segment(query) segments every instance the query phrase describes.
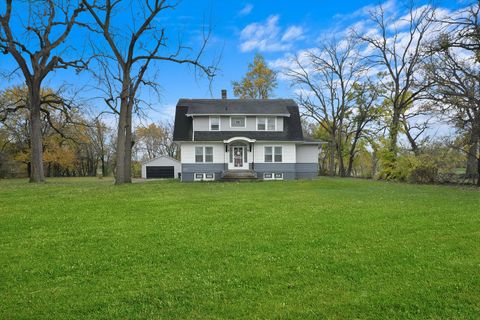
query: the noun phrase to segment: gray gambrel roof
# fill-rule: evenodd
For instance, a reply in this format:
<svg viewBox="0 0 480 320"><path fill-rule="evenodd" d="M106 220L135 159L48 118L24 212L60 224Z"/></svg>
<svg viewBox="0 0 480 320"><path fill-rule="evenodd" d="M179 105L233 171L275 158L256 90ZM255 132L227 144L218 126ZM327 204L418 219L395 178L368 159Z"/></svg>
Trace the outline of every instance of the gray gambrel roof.
<svg viewBox="0 0 480 320"><path fill-rule="evenodd" d="M291 116L286 107L297 105L292 99L263 99L259 100L255 99L180 99L177 105L184 105L189 107L187 115L232 115L236 114L249 115L272 115Z"/></svg>
<svg viewBox="0 0 480 320"><path fill-rule="evenodd" d="M284 131L273 132L259 131L195 131L195 141L220 141L227 140L233 137L244 136L261 141L293 141L298 142L307 140L303 137L298 105L291 99L268 99L263 100L251 99L180 99L177 104L176 109L174 131L174 141L192 141L192 116L209 115L271 115L284 116Z"/></svg>

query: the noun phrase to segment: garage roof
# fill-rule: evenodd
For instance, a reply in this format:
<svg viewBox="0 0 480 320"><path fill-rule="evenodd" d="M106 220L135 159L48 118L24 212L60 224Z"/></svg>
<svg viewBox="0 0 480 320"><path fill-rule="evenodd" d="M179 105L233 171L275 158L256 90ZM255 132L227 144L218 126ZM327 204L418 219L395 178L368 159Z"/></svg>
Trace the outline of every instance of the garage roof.
<svg viewBox="0 0 480 320"><path fill-rule="evenodd" d="M165 155L161 155L161 156L151 159L147 160L142 162L143 165L145 165L149 163L154 161L155 160L162 158L164 158L180 163L180 161L169 156Z"/></svg>

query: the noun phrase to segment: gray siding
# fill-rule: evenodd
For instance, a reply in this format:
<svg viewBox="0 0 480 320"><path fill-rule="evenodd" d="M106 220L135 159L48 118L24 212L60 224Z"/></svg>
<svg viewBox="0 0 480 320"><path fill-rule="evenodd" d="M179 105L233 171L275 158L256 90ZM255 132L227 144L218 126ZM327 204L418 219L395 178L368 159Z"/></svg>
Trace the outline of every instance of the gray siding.
<svg viewBox="0 0 480 320"><path fill-rule="evenodd" d="M254 169L257 173L257 177L260 179L263 179L263 173L283 173L283 180L291 180L296 179L295 163L254 163Z"/></svg>
<svg viewBox="0 0 480 320"><path fill-rule="evenodd" d="M318 163L298 163L294 166L296 166L296 178L299 179L310 179L314 178L318 176Z"/></svg>
<svg viewBox="0 0 480 320"><path fill-rule="evenodd" d="M258 174L258 178L263 180L263 173L284 173L284 180L303 179L310 179L315 178L318 174L318 163L257 163L254 165L254 169Z"/></svg>
<svg viewBox="0 0 480 320"><path fill-rule="evenodd" d="M201 164L182 164L182 181L194 181L194 173L215 173L215 180L220 180L222 172L226 170L226 164L217 164L213 163L207 164L203 163Z"/></svg>

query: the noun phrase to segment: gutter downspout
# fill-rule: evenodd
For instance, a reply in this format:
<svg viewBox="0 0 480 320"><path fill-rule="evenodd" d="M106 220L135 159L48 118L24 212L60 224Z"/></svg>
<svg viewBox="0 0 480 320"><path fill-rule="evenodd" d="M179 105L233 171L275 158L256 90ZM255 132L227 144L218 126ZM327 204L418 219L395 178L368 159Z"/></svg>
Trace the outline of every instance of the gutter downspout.
<svg viewBox="0 0 480 320"><path fill-rule="evenodd" d="M195 130L194 126L195 120L194 122L194 118L192 115L192 141L194 141Z"/></svg>

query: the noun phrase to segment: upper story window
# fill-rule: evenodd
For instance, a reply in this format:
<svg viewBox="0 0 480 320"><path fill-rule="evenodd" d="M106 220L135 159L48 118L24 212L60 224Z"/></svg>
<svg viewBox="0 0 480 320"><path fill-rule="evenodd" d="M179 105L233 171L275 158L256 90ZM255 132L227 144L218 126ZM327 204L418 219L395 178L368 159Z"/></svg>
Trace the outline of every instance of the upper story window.
<svg viewBox="0 0 480 320"><path fill-rule="evenodd" d="M220 129L220 117L210 117L210 131L219 131Z"/></svg>
<svg viewBox="0 0 480 320"><path fill-rule="evenodd" d="M209 146L211 147L206 146L206 147L201 146L197 146L196 148L195 146L195 162L198 163L204 163L202 162L208 163L212 163L213 161L213 147Z"/></svg>
<svg viewBox="0 0 480 320"><path fill-rule="evenodd" d="M245 128L246 126L246 117L244 116L234 116L230 117L230 126L233 128Z"/></svg>
<svg viewBox="0 0 480 320"><path fill-rule="evenodd" d="M264 149L264 162L282 162L282 147L280 146L265 146Z"/></svg>
<svg viewBox="0 0 480 320"><path fill-rule="evenodd" d="M260 131L276 131L276 118L274 117L257 117L257 130Z"/></svg>

